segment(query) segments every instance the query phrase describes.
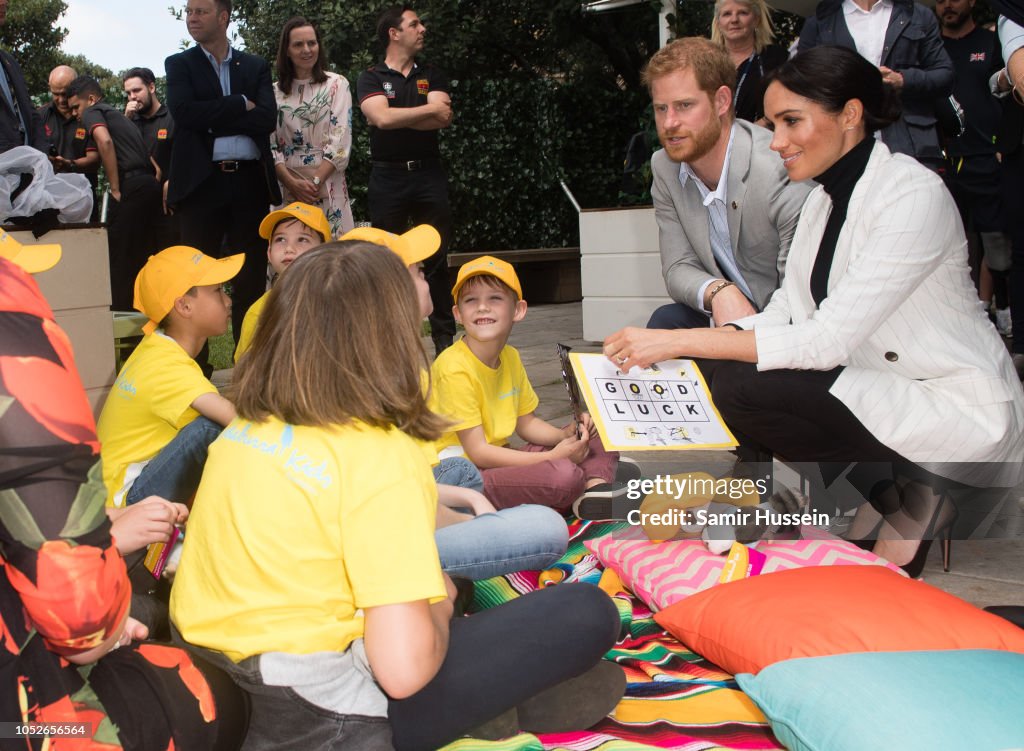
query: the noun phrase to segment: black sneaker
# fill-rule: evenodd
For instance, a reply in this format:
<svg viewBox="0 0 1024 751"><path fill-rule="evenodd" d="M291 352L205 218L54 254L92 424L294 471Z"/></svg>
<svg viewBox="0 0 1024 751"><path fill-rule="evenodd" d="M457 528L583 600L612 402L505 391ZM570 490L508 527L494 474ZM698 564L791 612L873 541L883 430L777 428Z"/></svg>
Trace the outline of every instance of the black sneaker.
<svg viewBox="0 0 1024 751"><path fill-rule="evenodd" d="M615 481L617 483L627 484L632 480L637 480L642 479L642 470L640 464L636 461L628 457L620 456L616 470Z"/></svg>
<svg viewBox="0 0 1024 751"><path fill-rule="evenodd" d="M627 520L628 513L632 510L639 510L643 498L632 500L627 497L628 488L625 483L614 482L600 484L587 489L572 505L573 514L582 520L597 521Z"/></svg>

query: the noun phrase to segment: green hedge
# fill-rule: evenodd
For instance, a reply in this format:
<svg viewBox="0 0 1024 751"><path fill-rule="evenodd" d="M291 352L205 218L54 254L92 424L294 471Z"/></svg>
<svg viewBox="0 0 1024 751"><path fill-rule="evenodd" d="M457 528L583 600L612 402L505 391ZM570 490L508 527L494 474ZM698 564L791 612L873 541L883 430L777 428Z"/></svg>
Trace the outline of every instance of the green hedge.
<svg viewBox="0 0 1024 751"><path fill-rule="evenodd" d="M425 0L416 7L429 28L424 59L444 69L452 81L454 123L441 134L441 147L448 167L455 220L454 251L578 245L578 226L576 212L558 184L564 179L585 209L618 204L624 153L630 135L637 130L649 98L638 82L638 70L657 44L657 2L598 17L580 16L580 0ZM287 17L298 12L319 25L334 69L347 77L354 91L359 72L380 56L371 37L379 8L327 0L294 0L287 4L265 0L236 0L235 7L247 48L273 61L280 29ZM354 117L354 147L347 175L356 220L366 220L366 187L369 169L367 124L358 111Z"/></svg>

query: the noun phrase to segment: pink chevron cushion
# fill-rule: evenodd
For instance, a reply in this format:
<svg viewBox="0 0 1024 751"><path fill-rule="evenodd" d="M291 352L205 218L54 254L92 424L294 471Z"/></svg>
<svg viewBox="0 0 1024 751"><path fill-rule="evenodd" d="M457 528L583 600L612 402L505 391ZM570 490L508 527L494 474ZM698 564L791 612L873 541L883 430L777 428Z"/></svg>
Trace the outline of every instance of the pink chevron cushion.
<svg viewBox="0 0 1024 751"><path fill-rule="evenodd" d="M654 611L661 610L684 598L707 589L718 583L726 558L709 552L701 540L680 540L658 543L649 541L640 526L587 541L586 545L605 567L613 569L627 587ZM767 557L761 574L812 566L861 565L885 566L901 574L902 570L868 551L863 550L850 543L817 530L807 531L817 539L782 540L758 542L754 547Z"/></svg>

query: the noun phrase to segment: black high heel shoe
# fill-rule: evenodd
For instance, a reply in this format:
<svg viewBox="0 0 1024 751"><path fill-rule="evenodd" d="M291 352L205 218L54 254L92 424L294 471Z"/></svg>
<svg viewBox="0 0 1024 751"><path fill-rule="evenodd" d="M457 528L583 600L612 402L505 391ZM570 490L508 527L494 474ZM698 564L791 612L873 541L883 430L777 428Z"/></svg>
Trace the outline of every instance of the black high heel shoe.
<svg viewBox="0 0 1024 751"><path fill-rule="evenodd" d="M958 509L948 495L944 493L940 498L939 503L932 515L928 528L922 536L919 547L912 560L900 567L911 577L915 579L920 577L926 562L932 543L934 539L941 539L942 545L943 571L949 573L951 558L952 529L958 517Z"/></svg>

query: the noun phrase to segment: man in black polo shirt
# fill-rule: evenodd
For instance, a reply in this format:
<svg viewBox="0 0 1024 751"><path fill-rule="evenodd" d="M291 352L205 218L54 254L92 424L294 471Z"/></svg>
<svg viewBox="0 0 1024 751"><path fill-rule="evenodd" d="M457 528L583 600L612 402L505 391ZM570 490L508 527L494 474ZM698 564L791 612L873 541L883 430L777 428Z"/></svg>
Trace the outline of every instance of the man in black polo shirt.
<svg viewBox="0 0 1024 751"><path fill-rule="evenodd" d="M164 210L159 220L156 232L159 249L179 244L179 235L176 219L166 208L167 187L174 130L174 122L167 107L161 103L157 95L155 76L150 68L136 67L128 70L122 77L124 92L128 96L124 114L140 129L144 142L159 170L158 180L162 183Z"/></svg>
<svg viewBox="0 0 1024 751"><path fill-rule="evenodd" d="M55 172L75 172L85 174L92 188L94 201L91 221L99 221L99 203L96 199L100 160L93 141L71 113L67 103L67 87L77 76L76 70L66 65L59 65L52 70L48 79L51 101L38 109L47 143L47 151Z"/></svg>
<svg viewBox="0 0 1024 751"><path fill-rule="evenodd" d="M996 155L995 138L1000 126L1002 107L990 91L990 80L1003 66L999 41L995 33L976 25L972 15L975 0L937 0L936 7L944 47L953 63L955 73L953 95L963 107L965 130L958 138L948 140L946 148L950 161L948 184L959 208L967 231L977 233L986 266L991 273L991 285L983 270L981 292L986 303L994 301L996 324L1002 334L1010 334L1010 315L1007 289L1011 255L1005 231L1007 218L1000 195L1000 165Z"/></svg>
<svg viewBox="0 0 1024 751"><path fill-rule="evenodd" d="M155 220L161 210L161 190L155 176L155 167L138 129L120 112L104 102L101 88L96 79L81 75L68 86L68 106L94 140L110 187L111 201L109 205L107 222L113 310L132 310L134 279L149 255L157 251L154 235Z"/></svg>
<svg viewBox="0 0 1024 751"><path fill-rule="evenodd" d="M392 6L382 13L377 24L378 38L385 50L384 60L361 74L357 82L357 94L362 111L369 123L372 166L368 189L369 215L374 227L400 234L417 224L429 224L437 229L442 239L440 250L423 264L434 306L430 321L436 354L451 345L455 331L447 269L447 252L452 226L446 176L440 158L438 131L452 123L452 111L447 77L439 68L417 62L414 56L423 49L426 26L408 6Z"/></svg>

